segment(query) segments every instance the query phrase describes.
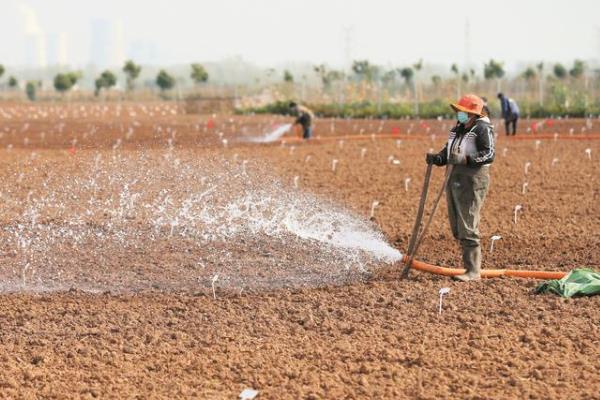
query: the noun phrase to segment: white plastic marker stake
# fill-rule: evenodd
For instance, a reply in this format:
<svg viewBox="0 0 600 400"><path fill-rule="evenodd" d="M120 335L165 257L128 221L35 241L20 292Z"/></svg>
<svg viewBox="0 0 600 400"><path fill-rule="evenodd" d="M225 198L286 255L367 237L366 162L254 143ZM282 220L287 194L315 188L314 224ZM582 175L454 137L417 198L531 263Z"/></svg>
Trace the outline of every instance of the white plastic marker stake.
<svg viewBox="0 0 600 400"><path fill-rule="evenodd" d="M312 158L311 155L307 155L305 158L305 163L309 162L311 159Z"/></svg>
<svg viewBox="0 0 600 400"><path fill-rule="evenodd" d="M522 186L522 194L525 194L528 186L528 182L524 182Z"/></svg>
<svg viewBox="0 0 600 400"><path fill-rule="evenodd" d="M297 188L299 187L299 176L295 176L293 180L294 184L294 187Z"/></svg>
<svg viewBox="0 0 600 400"><path fill-rule="evenodd" d="M333 159L332 162L332 172L336 172L336 168L339 161L337 159Z"/></svg>
<svg viewBox="0 0 600 400"><path fill-rule="evenodd" d="M364 158L367 152L367 149L366 148L362 148L361 151L361 155L360 153L361 159L365 159Z"/></svg>
<svg viewBox="0 0 600 400"><path fill-rule="evenodd" d="M516 205L514 209L514 224L517 224L517 218L518 212L522 209L522 205Z"/></svg>
<svg viewBox="0 0 600 400"><path fill-rule="evenodd" d="M251 389L244 389L240 394L239 396L240 400L252 400L257 396L259 392L257 390Z"/></svg>
<svg viewBox="0 0 600 400"><path fill-rule="evenodd" d="M502 153L503 157L507 157L506 156L508 149L509 148L504 147Z"/></svg>
<svg viewBox="0 0 600 400"><path fill-rule="evenodd" d="M524 168L524 172L526 176L528 173L529 168L531 165L531 161L530 163L529 161L525 163Z"/></svg>
<svg viewBox="0 0 600 400"><path fill-rule="evenodd" d="M404 183L405 191L408 192L409 184L411 182L411 178L409 177L408 177L404 179Z"/></svg>
<svg viewBox="0 0 600 400"><path fill-rule="evenodd" d="M218 279L219 275L217 274L215 275L214 275L211 281L211 284L213 293L213 297L216 301L216 297L215 284Z"/></svg>
<svg viewBox="0 0 600 400"><path fill-rule="evenodd" d="M295 146L290 146L289 154L292 155L293 155L294 152L296 148Z"/></svg>
<svg viewBox="0 0 600 400"><path fill-rule="evenodd" d="M574 128L572 128L569 130L569 134L572 136L574 133Z"/></svg>
<svg viewBox="0 0 600 400"><path fill-rule="evenodd" d="M586 150L585 148L585 152L589 160L591 160L592 159L591 154L592 151L591 148L587 148Z"/></svg>
<svg viewBox="0 0 600 400"><path fill-rule="evenodd" d="M374 218L375 212L375 210L379 204L379 202L377 201L373 201L371 206L370 217L370 218Z"/></svg>
<svg viewBox="0 0 600 400"><path fill-rule="evenodd" d="M242 165L242 174L244 174L245 175L247 170L246 167L248 163L248 160L243 160Z"/></svg>
<svg viewBox="0 0 600 400"><path fill-rule="evenodd" d="M495 235L491 237L490 253L492 253L494 248L494 245L495 241L502 239L500 235Z"/></svg>
<svg viewBox="0 0 600 400"><path fill-rule="evenodd" d="M396 147L399 148L400 148L401 144L402 144L402 140L398 139L397 141L396 139Z"/></svg>
<svg viewBox="0 0 600 400"><path fill-rule="evenodd" d="M443 296L449 293L450 292L450 288L448 287L444 287L439 290L439 300L438 315L440 315L442 311L442 308Z"/></svg>
<svg viewBox="0 0 600 400"><path fill-rule="evenodd" d="M222 143L225 148L227 148L228 144L228 140L226 139L222 139Z"/></svg>
<svg viewBox="0 0 600 400"><path fill-rule="evenodd" d="M542 142L540 141L542 140L536 140L535 143L535 149L538 150L539 150L539 148Z"/></svg>
<svg viewBox="0 0 600 400"><path fill-rule="evenodd" d="M553 138L554 136L554 141L558 141L557 140L559 136L559 134L558 133L554 133Z"/></svg>
<svg viewBox="0 0 600 400"><path fill-rule="evenodd" d="M344 145L344 140L339 140L338 143L339 148L342 149L343 149Z"/></svg>
<svg viewBox="0 0 600 400"><path fill-rule="evenodd" d="M551 162L551 167L554 167L556 163L560 162L559 161L559 159L557 158L553 158L553 160Z"/></svg>
<svg viewBox="0 0 600 400"><path fill-rule="evenodd" d="M393 155L389 155L391 156L388 156L387 161L388 163L392 163L392 161L393 161L395 157Z"/></svg>
<svg viewBox="0 0 600 400"><path fill-rule="evenodd" d="M393 159L392 162L393 165L400 165L401 161L400 163L400 160L396 159Z"/></svg>

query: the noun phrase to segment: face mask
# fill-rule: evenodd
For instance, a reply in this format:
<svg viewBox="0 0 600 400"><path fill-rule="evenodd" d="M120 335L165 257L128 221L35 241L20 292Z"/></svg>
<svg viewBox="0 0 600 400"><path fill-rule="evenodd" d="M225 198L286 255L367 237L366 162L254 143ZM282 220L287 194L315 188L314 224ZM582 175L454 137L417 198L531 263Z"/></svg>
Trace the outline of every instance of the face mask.
<svg viewBox="0 0 600 400"><path fill-rule="evenodd" d="M465 124L469 119L469 117L467 113L462 111L459 111L457 114L457 119L459 123Z"/></svg>

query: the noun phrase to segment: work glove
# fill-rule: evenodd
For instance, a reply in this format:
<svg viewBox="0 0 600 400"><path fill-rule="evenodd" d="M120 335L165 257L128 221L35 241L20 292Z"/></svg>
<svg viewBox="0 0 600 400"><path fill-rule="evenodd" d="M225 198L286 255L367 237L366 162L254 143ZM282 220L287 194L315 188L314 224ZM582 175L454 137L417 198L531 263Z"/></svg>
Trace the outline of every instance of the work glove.
<svg viewBox="0 0 600 400"><path fill-rule="evenodd" d="M441 155L437 154L428 153L427 155L426 153L426 162L429 166L431 164L435 165L440 166L444 163L443 162Z"/></svg>

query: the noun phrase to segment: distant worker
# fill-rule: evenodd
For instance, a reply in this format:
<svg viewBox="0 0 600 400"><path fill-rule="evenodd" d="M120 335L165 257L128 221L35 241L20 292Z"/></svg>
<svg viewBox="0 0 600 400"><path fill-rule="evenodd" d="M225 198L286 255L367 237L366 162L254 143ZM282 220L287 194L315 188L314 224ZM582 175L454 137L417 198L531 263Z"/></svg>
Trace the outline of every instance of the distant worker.
<svg viewBox="0 0 600 400"><path fill-rule="evenodd" d="M453 277L457 280L462 281L478 280L481 275L481 252L479 230L480 212L488 190L490 164L494 161L495 153L494 135L493 128L488 117L483 115L483 100L478 96L468 93L457 102L450 105L457 114L457 125L450 130L448 141L442 151L436 154L426 154L426 163L441 166L449 164L454 165L446 187L449 221L454 238L460 242L463 255L463 263L466 273Z"/></svg>
<svg viewBox="0 0 600 400"><path fill-rule="evenodd" d="M290 102L289 107L292 114L297 117L293 124L294 125L301 125L303 130L303 139L310 139L313 134L313 126L314 114L311 110L304 106L298 104L294 102Z"/></svg>
<svg viewBox="0 0 600 400"><path fill-rule="evenodd" d="M520 111L518 106L516 102L511 98L506 97L503 93L498 93L497 97L500 101L501 105L502 118L503 118L505 122L505 126L506 136L510 135L510 128L512 124L512 136L516 135L517 125L518 120L520 115Z"/></svg>

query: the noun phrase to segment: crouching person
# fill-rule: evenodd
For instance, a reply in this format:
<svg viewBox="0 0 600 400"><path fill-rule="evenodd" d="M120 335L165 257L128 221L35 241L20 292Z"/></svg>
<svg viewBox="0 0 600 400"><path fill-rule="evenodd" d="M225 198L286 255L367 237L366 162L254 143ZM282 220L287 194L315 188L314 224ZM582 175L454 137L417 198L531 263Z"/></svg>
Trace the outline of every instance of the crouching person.
<svg viewBox="0 0 600 400"><path fill-rule="evenodd" d="M303 139L310 139L313 135L313 128L314 114L311 110L304 106L298 104L294 102L289 102L289 108L293 115L298 116L293 123L293 125L302 125L302 135Z"/></svg>

